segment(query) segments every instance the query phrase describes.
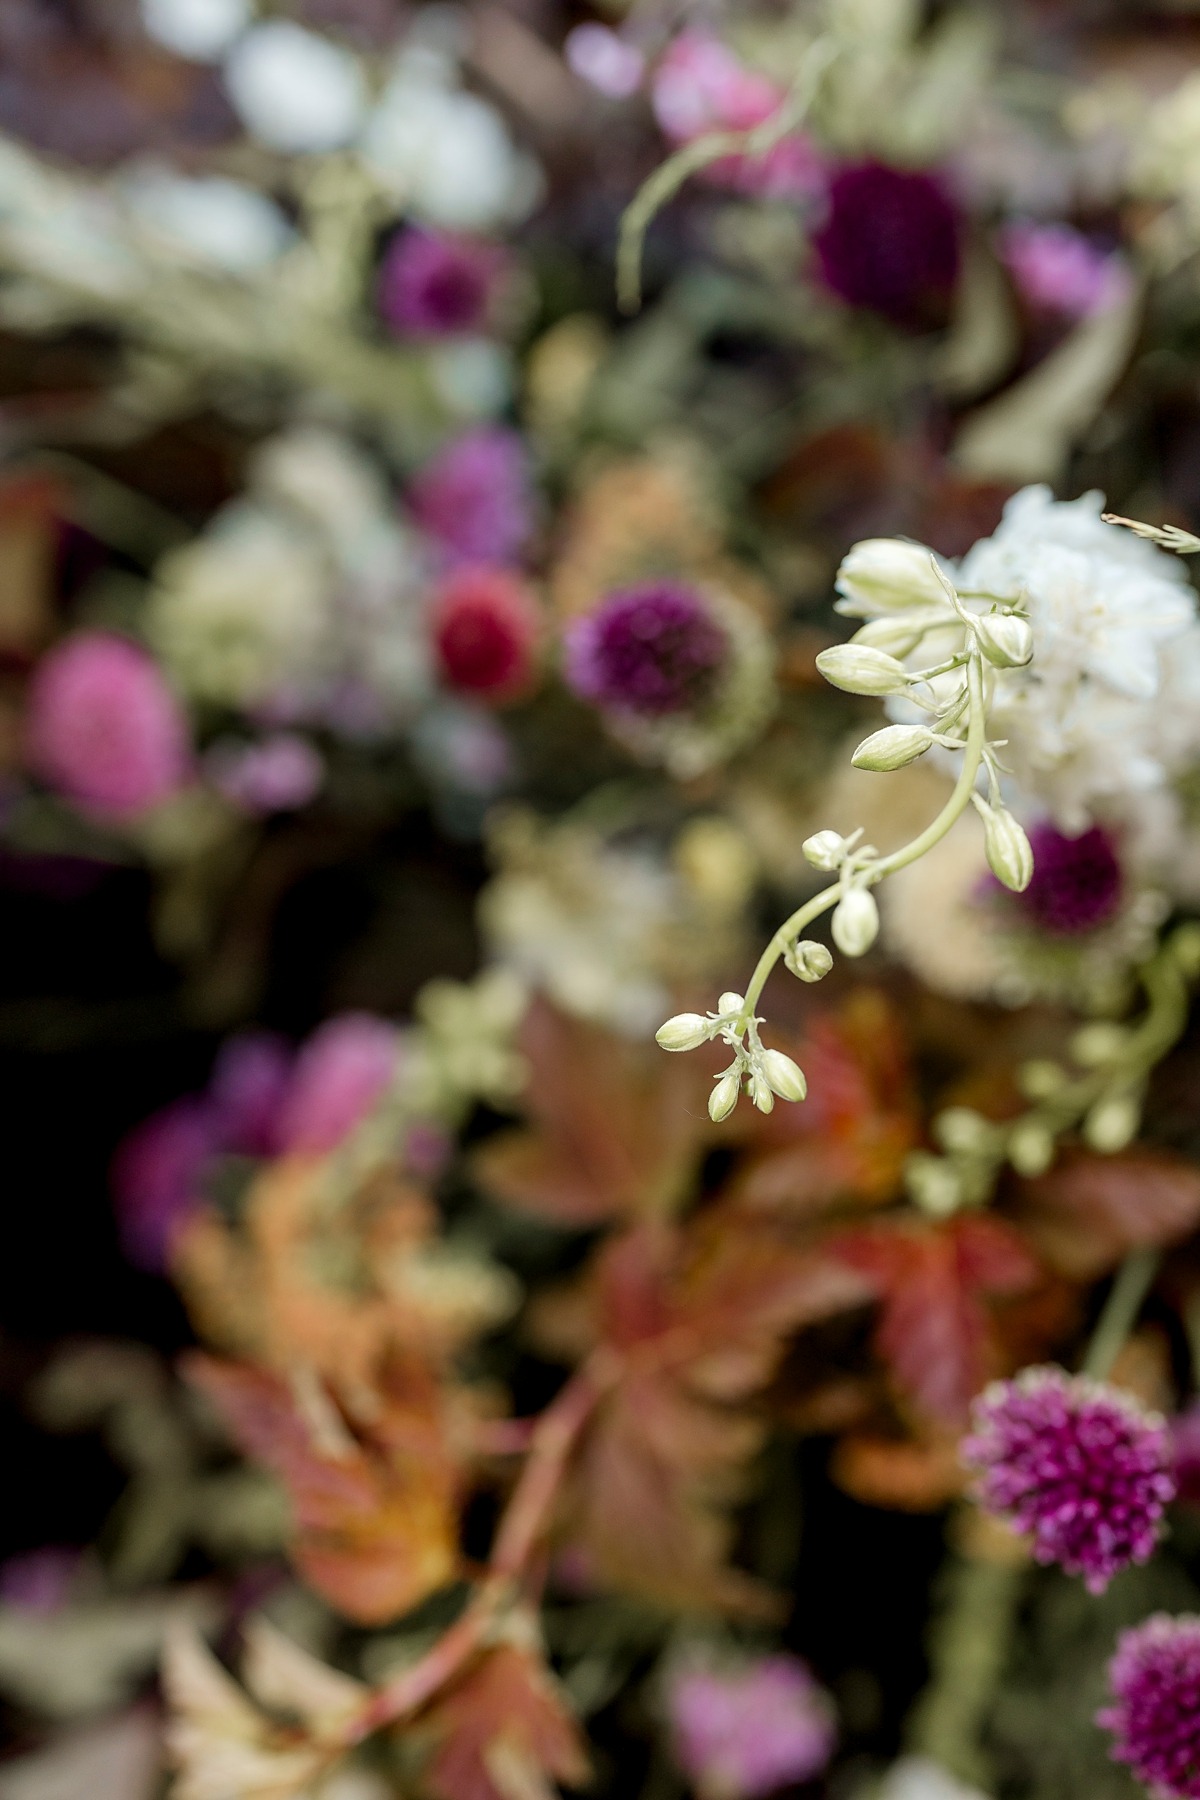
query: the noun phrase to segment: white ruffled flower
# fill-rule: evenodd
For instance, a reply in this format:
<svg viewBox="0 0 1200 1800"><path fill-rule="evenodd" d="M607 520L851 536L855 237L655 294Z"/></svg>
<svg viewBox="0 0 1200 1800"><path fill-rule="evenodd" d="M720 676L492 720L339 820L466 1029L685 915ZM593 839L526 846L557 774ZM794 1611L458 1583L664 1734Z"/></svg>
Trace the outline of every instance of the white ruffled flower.
<svg viewBox="0 0 1200 1800"><path fill-rule="evenodd" d="M453 230L484 231L521 220L536 204L542 185L537 164L517 149L499 112L484 100L457 87L452 62L426 47L417 47L401 58L361 137L361 153L372 173L396 199L426 221Z"/></svg>
<svg viewBox="0 0 1200 1800"><path fill-rule="evenodd" d="M285 19L272 19L252 29L236 43L225 63L225 81L232 103L247 130L269 148L287 153L326 152L348 144L357 133L366 109L366 87L361 63L350 51Z"/></svg>

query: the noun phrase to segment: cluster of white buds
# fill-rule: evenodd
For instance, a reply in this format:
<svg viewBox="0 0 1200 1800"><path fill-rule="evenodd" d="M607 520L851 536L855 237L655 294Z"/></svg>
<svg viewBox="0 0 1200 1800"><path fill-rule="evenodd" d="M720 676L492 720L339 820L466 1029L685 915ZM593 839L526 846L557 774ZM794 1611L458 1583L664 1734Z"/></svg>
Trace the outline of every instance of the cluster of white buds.
<svg viewBox="0 0 1200 1800"><path fill-rule="evenodd" d="M790 1058L761 1047L755 1008L770 971L779 958L801 981L819 981L833 965L829 949L801 935L812 920L829 910L832 942L845 956L860 957L873 946L881 926L873 889L885 876L920 857L940 840L972 802L982 819L988 863L999 882L1017 893L1029 885L1034 866L1027 834L1001 801L999 743L988 742L985 715L997 672L1026 666L1033 656L1033 635L1021 603L981 593L959 593L931 551L901 540L875 539L856 544L839 569L837 610L864 621L850 641L821 651L816 664L829 683L848 693L890 700L893 722L871 733L853 752L854 767L883 772L901 769L936 747L964 757L958 782L942 813L911 843L883 857L857 833L822 830L806 839L802 852L813 867L837 879L798 909L776 934L761 958L746 995L724 994L715 1013L678 1015L661 1028L657 1041L668 1050L688 1050L720 1036L734 1051L735 1061L717 1077L708 1110L716 1121L729 1116L744 1085L761 1111L771 1111L776 1096L794 1101L804 1096L804 1076ZM965 1197L961 1170L930 1156L912 1172L931 1210L950 1210ZM977 1145L957 1155L984 1168L995 1160L996 1148L986 1132ZM986 775L988 798L976 791L981 774ZM925 662L911 667L918 650ZM1038 1160L1031 1144L1027 1162Z"/></svg>
<svg viewBox="0 0 1200 1800"><path fill-rule="evenodd" d="M757 1029L763 1020L747 1013L745 997L733 991L721 994L716 1012L679 1014L666 1022L656 1034L659 1045L669 1051L686 1051L720 1037L734 1052L734 1061L716 1076L707 1107L714 1122L725 1120L733 1110L744 1084L758 1110L769 1114L777 1096L788 1101L803 1101L807 1091L806 1077L793 1059L782 1052L762 1046ZM813 951L823 947L811 945Z"/></svg>

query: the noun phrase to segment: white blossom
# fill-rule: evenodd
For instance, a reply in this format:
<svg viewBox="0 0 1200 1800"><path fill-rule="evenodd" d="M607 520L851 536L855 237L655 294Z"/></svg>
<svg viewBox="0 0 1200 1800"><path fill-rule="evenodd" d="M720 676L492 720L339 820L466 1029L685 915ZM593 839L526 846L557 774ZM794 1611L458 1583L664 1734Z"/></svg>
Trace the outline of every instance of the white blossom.
<svg viewBox="0 0 1200 1800"><path fill-rule="evenodd" d="M250 0L141 0L141 19L146 33L157 42L181 57L200 62L216 60L228 49L250 22L252 11Z"/></svg>
<svg viewBox="0 0 1200 1800"><path fill-rule="evenodd" d="M366 89L361 63L350 51L285 19L273 19L251 29L234 47L225 62L225 82L232 101L246 129L268 148L288 153L325 152L349 143L357 133L366 110Z"/></svg>
<svg viewBox="0 0 1200 1800"><path fill-rule="evenodd" d="M249 274L271 265L294 240L295 235L283 212L264 194L249 185L223 177L183 177L164 167L145 165L130 172L121 186L127 202L139 222L197 261L235 275Z"/></svg>

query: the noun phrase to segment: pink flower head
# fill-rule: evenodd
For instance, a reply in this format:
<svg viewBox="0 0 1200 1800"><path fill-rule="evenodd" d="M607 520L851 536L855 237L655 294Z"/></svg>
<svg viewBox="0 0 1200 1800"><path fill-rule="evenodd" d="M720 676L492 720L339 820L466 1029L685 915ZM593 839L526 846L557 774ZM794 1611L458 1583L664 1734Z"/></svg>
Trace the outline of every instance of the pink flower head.
<svg viewBox="0 0 1200 1800"><path fill-rule="evenodd" d="M1031 308L1071 319L1082 319L1113 306L1129 292L1130 274L1119 255L1100 248L1079 231L1063 223L1040 224L1018 220L1002 228L998 241L1001 255L1023 299Z"/></svg>
<svg viewBox="0 0 1200 1800"><path fill-rule="evenodd" d="M699 1667L678 1669L668 1682L667 1701L675 1757L703 1800L753 1800L817 1775L828 1763L837 1741L832 1705L803 1662L784 1653L760 1658L739 1669L724 1671Z"/></svg>
<svg viewBox="0 0 1200 1800"><path fill-rule="evenodd" d="M111 1177L119 1237L128 1261L152 1274L164 1272L174 1236L199 1201L205 1170L220 1147L220 1128L213 1108L204 1097L191 1096L172 1103L146 1119L125 1137L115 1153Z"/></svg>
<svg viewBox="0 0 1200 1800"><path fill-rule="evenodd" d="M1018 1531L1031 1537L1038 1562L1059 1564L1068 1574L1082 1575L1090 1592L1101 1593L1113 1575L1132 1563L1145 1563L1155 1550L1165 1507L1176 1494L1166 1422L1114 1387L1049 1366L1024 1370L1015 1380L992 1383L974 1404L972 1433L962 1444L962 1457L978 1476L977 1496L984 1509L1004 1517Z"/></svg>
<svg viewBox="0 0 1200 1800"><path fill-rule="evenodd" d="M870 309L904 328L921 329L943 321L959 269L961 225L959 212L942 183L933 175L867 162L843 167L829 184L827 217L812 240L821 274L828 289L852 306Z"/></svg>
<svg viewBox="0 0 1200 1800"><path fill-rule="evenodd" d="M673 40L655 70L652 91L653 108L663 133L675 144L685 144L716 130L747 131L771 118L786 98L786 89L767 77L747 68L721 40L702 31L685 30ZM810 141L800 132L791 133L763 155L725 157L709 167L707 178L740 191L774 198L805 197L821 191L824 183L824 163Z"/></svg>
<svg viewBox="0 0 1200 1800"><path fill-rule="evenodd" d="M65 640L44 656L33 678L29 697L28 752L33 768L86 813L116 821L131 819L175 793L187 779L190 761L188 729L184 713L152 658L132 642L106 631L83 631Z"/></svg>
<svg viewBox="0 0 1200 1800"><path fill-rule="evenodd" d="M280 1114L292 1079L294 1053L283 1039L268 1031L245 1031L230 1038L219 1050L210 1079L209 1094L216 1116L221 1148L240 1155L265 1157L274 1154L278 1147Z"/></svg>
<svg viewBox="0 0 1200 1800"><path fill-rule="evenodd" d="M579 78L610 99L627 99L640 87L645 71L645 60L642 52L610 28L599 23L589 22L575 27L568 33L564 47L567 64Z"/></svg>
<svg viewBox="0 0 1200 1800"><path fill-rule="evenodd" d="M276 732L255 743L243 744L228 740L220 741L207 752L204 764L213 783L229 800L249 813L260 815L297 810L306 805L320 789L326 768L320 754L307 738L292 732Z"/></svg>
<svg viewBox="0 0 1200 1800"><path fill-rule="evenodd" d="M432 621L432 635L443 682L456 691L497 703L511 700L528 691L536 668L541 619L536 599L526 583L504 570L482 567L464 567L450 576L436 598Z"/></svg>
<svg viewBox="0 0 1200 1800"><path fill-rule="evenodd" d="M1200 1616L1158 1613L1121 1635L1107 1674L1115 1703L1097 1715L1097 1723L1114 1733L1112 1759L1129 1765L1136 1779L1148 1787L1158 1800L1200 1800Z"/></svg>
<svg viewBox="0 0 1200 1800"><path fill-rule="evenodd" d="M313 1033L298 1056L291 1086L282 1107L279 1123L279 1139L282 1149L320 1153L336 1147L368 1115L395 1077L400 1042L394 1026L366 1012L351 1012L331 1018Z"/></svg>
<svg viewBox="0 0 1200 1800"><path fill-rule="evenodd" d="M1196 1401L1184 1412L1171 1420L1171 1435L1173 1466L1179 1498L1194 1506L1200 1506L1200 1401Z"/></svg>
<svg viewBox="0 0 1200 1800"><path fill-rule="evenodd" d="M660 717L702 705L710 696L716 677L730 654L728 639L700 593L681 581L651 580L610 594L595 610L574 622L566 636L565 680L577 695L613 712Z"/></svg>
<svg viewBox="0 0 1200 1800"><path fill-rule="evenodd" d="M379 309L393 334L421 339L444 339L484 329L504 267L503 255L495 246L414 226L394 237L383 257L378 276Z"/></svg>
<svg viewBox="0 0 1200 1800"><path fill-rule="evenodd" d="M409 499L415 518L452 562L512 564L529 538L533 524L533 500L527 454L519 434L503 427L485 426L469 430L435 456L413 481Z"/></svg>

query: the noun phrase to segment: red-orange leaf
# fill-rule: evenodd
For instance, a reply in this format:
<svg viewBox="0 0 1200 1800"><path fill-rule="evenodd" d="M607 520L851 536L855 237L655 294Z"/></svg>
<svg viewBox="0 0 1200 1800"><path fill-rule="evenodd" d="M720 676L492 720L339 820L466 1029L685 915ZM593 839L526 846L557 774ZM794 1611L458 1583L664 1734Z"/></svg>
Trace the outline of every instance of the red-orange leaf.
<svg viewBox="0 0 1200 1800"><path fill-rule="evenodd" d="M1132 1247L1167 1244L1187 1236L1200 1222L1200 1169L1169 1152L1138 1146L1119 1154L1104 1156L1080 1150L1064 1156L1049 1173L1022 1186L1022 1223L1052 1267L1076 1280L1092 1280L1116 1264Z"/></svg>
<svg viewBox="0 0 1200 1800"><path fill-rule="evenodd" d="M588 1779L588 1763L580 1734L544 1662L533 1648L506 1642L491 1650L468 1671L433 1712L429 1721L441 1740L425 1773L423 1786L434 1800L553 1800L556 1781L579 1787Z"/></svg>

